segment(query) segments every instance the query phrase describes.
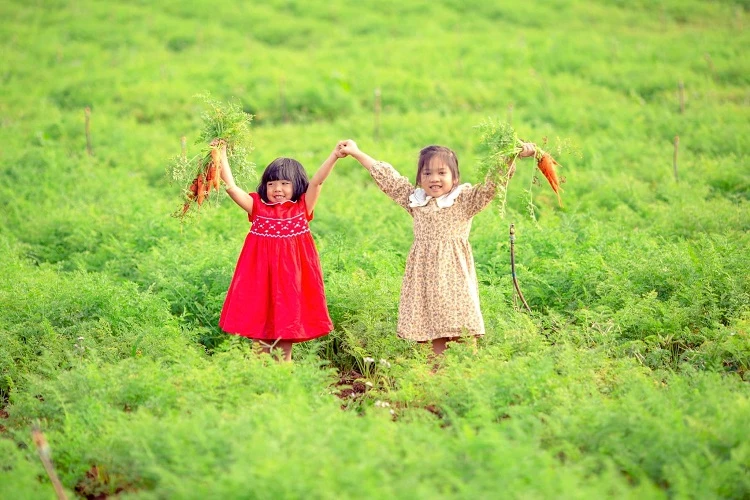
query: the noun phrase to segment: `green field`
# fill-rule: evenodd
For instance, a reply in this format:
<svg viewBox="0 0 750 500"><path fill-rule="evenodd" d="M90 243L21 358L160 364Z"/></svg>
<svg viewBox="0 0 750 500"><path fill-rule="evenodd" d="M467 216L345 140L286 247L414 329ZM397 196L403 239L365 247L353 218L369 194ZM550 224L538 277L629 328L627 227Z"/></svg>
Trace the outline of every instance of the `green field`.
<svg viewBox="0 0 750 500"><path fill-rule="evenodd" d="M69 497L206 498L750 498L750 69L747 1L645 0L506 2L442 0L361 2L273 0L257 3L7 0L0 3L0 132L0 499L56 498L31 436L35 424L45 434L56 471ZM412 236L410 217L380 192L366 171L352 159L342 159L325 185L311 228L320 253L334 333L294 348L294 364L278 363L217 328L221 306L248 228L247 215L226 197L183 224L169 215L180 207L180 185L170 184L165 169L186 136L189 151L197 151L204 91L222 101L236 100L253 117L253 161L259 171L277 156L294 156L312 174L340 139L355 139L363 150L414 179L418 149L433 142L452 147L459 157L463 182L480 182L478 124L489 118L511 122L520 136L560 153L563 208L529 159L520 162L502 215L497 203L475 218L471 236L487 333L474 351L467 343L452 346L434 375L424 346L401 340L395 334L401 278ZM515 224L517 273L532 314L520 307L510 279L509 224ZM90 155L85 132L85 108L90 108ZM382 95L382 113L375 116L375 91Z"/></svg>

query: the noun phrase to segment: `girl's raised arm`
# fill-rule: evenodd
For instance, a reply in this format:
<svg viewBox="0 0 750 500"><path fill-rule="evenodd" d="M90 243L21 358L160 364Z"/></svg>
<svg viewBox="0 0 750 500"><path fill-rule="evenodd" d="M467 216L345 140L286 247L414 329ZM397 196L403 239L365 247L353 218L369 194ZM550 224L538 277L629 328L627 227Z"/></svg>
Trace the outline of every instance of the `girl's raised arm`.
<svg viewBox="0 0 750 500"><path fill-rule="evenodd" d="M230 168L226 152L226 144L222 144L220 148L222 165L221 172L221 177L227 186L226 191L229 196L242 208L249 214L251 214L253 209L253 198L246 192L237 186Z"/></svg>
<svg viewBox="0 0 750 500"><path fill-rule="evenodd" d="M307 191L305 194L305 204L307 207L307 216L309 217L313 212L320 196L320 192L323 188L323 183L328 177L336 164L336 160L344 157L339 151L337 146L326 159L312 178L307 187Z"/></svg>
<svg viewBox="0 0 750 500"><path fill-rule="evenodd" d="M496 193L498 187L492 179L492 174L488 172L484 182L474 186L463 195L465 202L463 205L469 217L473 217L486 207L492 200ZM527 143L523 142L522 150L517 156L524 157L534 156L536 149L536 145L532 143ZM516 170L516 166L515 162L511 162L508 166L508 172L502 187L506 187Z"/></svg>
<svg viewBox="0 0 750 500"><path fill-rule="evenodd" d="M381 191L406 210L411 213L411 209L409 199L410 194L414 192L414 187L406 177L400 174L389 164L385 162L376 160L360 150L356 143L351 140L340 141L337 147L340 154L344 156L352 156L367 169L373 179Z"/></svg>
<svg viewBox="0 0 750 500"><path fill-rule="evenodd" d="M344 156L351 156L358 161L369 171L371 168L377 161L359 149L354 140L346 140L338 142L337 151Z"/></svg>

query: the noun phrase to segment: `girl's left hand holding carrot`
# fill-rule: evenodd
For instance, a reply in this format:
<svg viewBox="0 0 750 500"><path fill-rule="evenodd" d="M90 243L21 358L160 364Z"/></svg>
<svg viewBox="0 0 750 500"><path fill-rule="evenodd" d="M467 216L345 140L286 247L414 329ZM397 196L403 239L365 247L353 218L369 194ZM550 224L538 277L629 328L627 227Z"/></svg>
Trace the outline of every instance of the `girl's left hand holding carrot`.
<svg viewBox="0 0 750 500"><path fill-rule="evenodd" d="M522 149L518 154L518 158L522 158L535 156L536 152L536 145L532 143L523 142L521 145ZM508 168L507 176L509 181L514 175L516 170L516 166L515 162L511 162Z"/></svg>
<svg viewBox="0 0 750 500"><path fill-rule="evenodd" d="M522 150L519 154L518 156L523 158L524 157L528 157L535 156L537 148L535 144L533 143L524 142L523 144L522 142Z"/></svg>

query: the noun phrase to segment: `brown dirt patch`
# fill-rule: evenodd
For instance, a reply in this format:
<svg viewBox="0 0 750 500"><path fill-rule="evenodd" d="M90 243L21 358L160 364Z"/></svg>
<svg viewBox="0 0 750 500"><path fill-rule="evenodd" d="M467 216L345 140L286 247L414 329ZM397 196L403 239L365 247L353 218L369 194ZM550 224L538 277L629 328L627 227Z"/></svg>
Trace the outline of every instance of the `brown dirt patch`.
<svg viewBox="0 0 750 500"><path fill-rule="evenodd" d="M355 370L349 370L351 371L341 373L339 376L339 380L334 384L336 389L334 393L336 396L343 400L348 401L359 399L367 391L367 387L363 381L361 381L363 375ZM346 409L346 405L342 405L342 409Z"/></svg>

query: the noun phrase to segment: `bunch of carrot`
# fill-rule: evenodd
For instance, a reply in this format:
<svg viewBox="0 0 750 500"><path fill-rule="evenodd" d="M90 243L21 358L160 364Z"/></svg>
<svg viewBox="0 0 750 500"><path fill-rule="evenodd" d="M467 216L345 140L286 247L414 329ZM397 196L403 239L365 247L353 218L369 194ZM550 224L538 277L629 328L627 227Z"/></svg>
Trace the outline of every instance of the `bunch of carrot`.
<svg viewBox="0 0 750 500"><path fill-rule="evenodd" d="M215 189L219 193L220 187L222 166L219 149L220 144L213 145L210 154L210 160L202 162L198 173L191 183L185 194L185 200L179 217L184 217L194 202L199 206L208 198L212 189Z"/></svg>
<svg viewBox="0 0 750 500"><path fill-rule="evenodd" d="M208 93L197 96L207 106L201 116L202 122L202 130L196 143L203 145L199 154L191 158L187 157L183 138L183 154L172 159L167 169L170 179L183 186L181 194L181 206L172 216L183 219L191 212L191 208L199 208L209 200L220 200L218 194L212 196L212 191L220 192L222 168L221 148L226 147L227 157L231 164L235 180L247 182L249 178L255 177L254 164L247 159L253 148L251 143L250 130L251 115L247 114L238 102L225 103L212 99Z"/></svg>
<svg viewBox="0 0 750 500"><path fill-rule="evenodd" d="M476 126L481 132L480 146L484 153L480 163L484 169L499 185L499 192L504 196L506 187L513 173L509 170L511 164L515 161L522 150L523 141L519 139L513 128L507 123L494 121L490 119ZM562 206L560 194L560 180L557 175L555 167L560 165L549 153L538 147L534 158L537 162L537 167L545 177L558 198L558 203Z"/></svg>

